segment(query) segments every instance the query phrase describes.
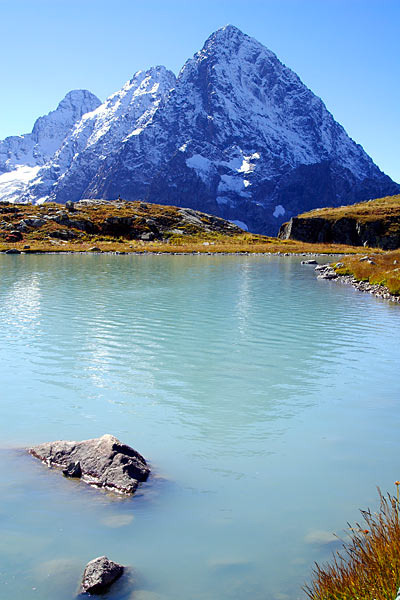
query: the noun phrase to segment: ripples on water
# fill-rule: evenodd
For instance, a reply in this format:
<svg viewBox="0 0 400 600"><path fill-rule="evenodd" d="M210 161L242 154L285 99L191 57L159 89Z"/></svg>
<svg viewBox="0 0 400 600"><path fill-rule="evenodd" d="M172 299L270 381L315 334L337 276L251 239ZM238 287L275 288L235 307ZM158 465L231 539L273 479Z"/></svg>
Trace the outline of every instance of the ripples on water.
<svg viewBox="0 0 400 600"><path fill-rule="evenodd" d="M326 560L332 547L330 532L342 530L347 520L358 517L357 508L376 505L375 484L387 490L398 477L399 329L399 308L331 282L316 281L312 268L301 266L296 258L249 257L0 256L0 347L3 448L24 446L51 439L82 439L112 432L150 458L156 475L134 500L119 501L74 482L67 481L21 454L3 451L0 457L0 520L2 524L0 580L7 600L70 598L83 564L101 553L136 567L136 599L279 600L303 598L300 590L314 560ZM109 598L123 599L130 593L119 588Z"/></svg>

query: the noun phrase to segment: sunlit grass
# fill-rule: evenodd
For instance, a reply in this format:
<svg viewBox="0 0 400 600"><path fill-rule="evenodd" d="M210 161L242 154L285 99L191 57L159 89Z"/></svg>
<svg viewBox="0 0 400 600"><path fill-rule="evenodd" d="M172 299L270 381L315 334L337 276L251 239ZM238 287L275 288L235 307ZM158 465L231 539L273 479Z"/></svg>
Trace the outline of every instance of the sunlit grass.
<svg viewBox="0 0 400 600"><path fill-rule="evenodd" d="M282 240L260 236L243 235L233 236L213 236L209 234L200 234L196 236L175 237L171 240L163 241L143 242L139 240L113 239L98 238L87 236L86 240L74 240L64 241L50 238L39 240L27 237L21 242L0 242L0 253L12 247L27 253L38 252L89 252L94 246L102 252L120 252L133 253L138 252L161 253L242 253L321 254L341 254L350 253L359 254L366 251L360 248L330 244L310 244L288 240Z"/></svg>
<svg viewBox="0 0 400 600"><path fill-rule="evenodd" d="M400 295L400 250L386 252L375 252L366 254L370 260L359 260L364 257L344 256L340 262L344 264L343 268L335 269L339 275L352 275L359 281L367 281L372 284L376 284L384 286L394 295Z"/></svg>
<svg viewBox="0 0 400 600"><path fill-rule="evenodd" d="M344 542L342 550L337 553L329 564L321 566L317 564L314 569L311 583L304 588L309 600L395 600L396 594L400 584L400 530L398 501L389 495L385 497L380 493L380 507L377 513L373 513L369 510L361 511L364 522L349 528L349 541Z"/></svg>
<svg viewBox="0 0 400 600"><path fill-rule="evenodd" d="M400 195L394 195L355 204L338 207L331 207L316 209L299 215L299 218L307 217L308 218L316 217L331 220L337 220L343 218L354 218L361 222L383 220L395 217L400 217Z"/></svg>

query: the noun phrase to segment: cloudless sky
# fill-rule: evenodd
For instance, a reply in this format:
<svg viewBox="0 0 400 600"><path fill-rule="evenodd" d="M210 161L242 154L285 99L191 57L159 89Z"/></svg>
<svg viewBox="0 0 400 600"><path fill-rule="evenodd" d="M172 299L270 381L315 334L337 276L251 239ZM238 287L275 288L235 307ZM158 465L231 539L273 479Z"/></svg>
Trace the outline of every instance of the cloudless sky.
<svg viewBox="0 0 400 600"><path fill-rule="evenodd" d="M146 0L0 0L0 138L30 132L36 118L53 110L68 91L80 88L89 89L102 100L118 89L138 70L162 63L177 74L185 61L200 49L209 35L224 24L231 23L275 52L280 60L296 72L307 86L323 100L334 117L388 175L400 183L400 0Z"/></svg>

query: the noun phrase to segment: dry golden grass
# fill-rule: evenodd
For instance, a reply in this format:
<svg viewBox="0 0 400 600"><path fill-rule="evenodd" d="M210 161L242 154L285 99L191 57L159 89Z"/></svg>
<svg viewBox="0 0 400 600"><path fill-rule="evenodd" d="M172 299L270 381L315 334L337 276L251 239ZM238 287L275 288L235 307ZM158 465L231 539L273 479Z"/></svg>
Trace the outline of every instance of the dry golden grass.
<svg viewBox="0 0 400 600"><path fill-rule="evenodd" d="M337 220L343 218L354 218L361 222L383 220L394 218L400 218L400 195L395 195L350 205L333 208L330 207L326 208L316 209L299 215L299 218L311 218L316 217L331 220Z"/></svg>
<svg viewBox="0 0 400 600"><path fill-rule="evenodd" d="M400 295L400 250L385 252L376 252L374 249L373 253L364 254L369 257L370 261L364 260L360 261L360 257L348 256L343 257L340 262L344 263L344 267L336 270L339 275L352 275L359 281L367 281L372 284L377 284L387 287L393 295Z"/></svg>
<svg viewBox="0 0 400 600"><path fill-rule="evenodd" d="M72 228L67 229L75 238L66 240L61 239L66 227L51 220L39 228L29 228L23 235L22 241L6 241L9 231L3 229L0 233L0 252L12 248L27 252L88 252L94 246L103 252L200 253L323 253L358 253L365 250L348 246L328 244L312 244L247 233L238 233L234 231L206 232L197 225L182 222L182 218L177 207L136 202L122 203L104 203L87 206L80 206L78 211L69 213L70 220L90 221L95 233L91 234ZM22 219L55 215L61 210L65 212L65 206L51 203L40 205L0 205L0 220L16 227ZM104 222L113 217L133 219L133 223L124 234L113 236L104 234ZM163 240L147 242L136 239L149 230L148 219L153 220L166 231ZM215 228L212 217L202 213L201 220L206 227Z"/></svg>
<svg viewBox="0 0 400 600"><path fill-rule="evenodd" d="M384 498L380 492L380 509L376 514L369 511L361 511L364 523L350 527L350 541L343 543L343 550L335 555L330 564L321 566L317 564L314 569L312 582L304 588L309 600L395 600L396 594L400 584L400 530L398 501L389 495Z"/></svg>
<svg viewBox="0 0 400 600"><path fill-rule="evenodd" d="M91 248L96 247L102 252L120 252L133 253L138 252L161 253L241 253L324 254L344 254L348 253L359 254L365 252L365 248L360 248L330 244L310 244L299 242L246 234L235 236L230 236L203 234L204 235L175 237L167 242L158 241L146 242L135 240L98 238L94 236L84 240L72 240L66 241L50 238L38 240L26 236L22 242L0 242L0 252L15 248L26 253L41 252L89 252Z"/></svg>

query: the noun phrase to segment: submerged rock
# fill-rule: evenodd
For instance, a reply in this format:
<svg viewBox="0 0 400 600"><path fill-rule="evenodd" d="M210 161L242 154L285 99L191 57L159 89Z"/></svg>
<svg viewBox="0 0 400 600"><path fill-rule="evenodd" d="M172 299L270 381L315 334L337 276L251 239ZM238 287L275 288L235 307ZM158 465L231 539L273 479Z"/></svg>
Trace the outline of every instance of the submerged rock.
<svg viewBox="0 0 400 600"><path fill-rule="evenodd" d="M133 448L120 442L116 437L106 434L99 438L86 440L80 442L72 441L57 441L44 443L28 449L28 452L45 463L49 467L55 467L63 469L64 475L71 477L81 477L86 483L109 490L132 495L137 489L139 482L146 481L149 475L150 471L144 458Z"/></svg>
<svg viewBox="0 0 400 600"><path fill-rule="evenodd" d="M105 555L92 560L85 567L79 592L81 594L87 593L92 594L102 593L114 582L122 576L124 570L123 566L110 560Z"/></svg>

